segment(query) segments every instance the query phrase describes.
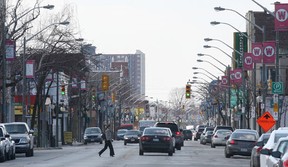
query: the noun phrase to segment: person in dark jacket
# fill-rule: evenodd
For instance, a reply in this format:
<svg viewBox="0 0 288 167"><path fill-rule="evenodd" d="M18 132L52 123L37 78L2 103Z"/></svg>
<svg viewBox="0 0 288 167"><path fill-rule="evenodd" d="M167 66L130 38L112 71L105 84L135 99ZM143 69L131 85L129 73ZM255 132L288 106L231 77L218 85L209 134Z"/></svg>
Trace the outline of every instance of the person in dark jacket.
<svg viewBox="0 0 288 167"><path fill-rule="evenodd" d="M114 154L113 144L112 146L113 133L111 129L110 130L110 125L108 124L105 128L105 133L103 135L103 139L105 140L105 144L103 149L98 153L101 158L101 154L109 147L110 152L110 156L113 157L114 157L115 153Z"/></svg>

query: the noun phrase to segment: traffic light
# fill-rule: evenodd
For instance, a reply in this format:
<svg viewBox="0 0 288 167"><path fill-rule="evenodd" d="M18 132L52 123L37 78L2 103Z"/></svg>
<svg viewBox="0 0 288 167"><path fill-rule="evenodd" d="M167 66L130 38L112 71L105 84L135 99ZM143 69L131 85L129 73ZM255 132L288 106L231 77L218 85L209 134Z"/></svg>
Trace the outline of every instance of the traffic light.
<svg viewBox="0 0 288 167"><path fill-rule="evenodd" d="M95 101L96 99L96 91L94 87L92 90L92 100Z"/></svg>
<svg viewBox="0 0 288 167"><path fill-rule="evenodd" d="M61 85L61 95L65 95L65 85Z"/></svg>
<svg viewBox="0 0 288 167"><path fill-rule="evenodd" d="M185 96L186 94L186 99L190 99L191 97L191 85L187 84L186 85L186 91Z"/></svg>
<svg viewBox="0 0 288 167"><path fill-rule="evenodd" d="M268 90L272 90L272 79L269 79L267 80Z"/></svg>
<svg viewBox="0 0 288 167"><path fill-rule="evenodd" d="M102 91L106 91L109 90L109 76L104 74L102 76Z"/></svg>

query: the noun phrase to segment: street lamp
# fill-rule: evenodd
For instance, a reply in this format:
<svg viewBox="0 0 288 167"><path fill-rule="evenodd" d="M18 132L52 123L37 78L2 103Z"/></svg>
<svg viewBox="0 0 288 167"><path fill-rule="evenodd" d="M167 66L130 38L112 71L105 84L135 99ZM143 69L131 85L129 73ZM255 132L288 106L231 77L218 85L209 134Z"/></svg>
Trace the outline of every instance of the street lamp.
<svg viewBox="0 0 288 167"><path fill-rule="evenodd" d="M23 47L23 52L22 65L23 83L22 100L22 121L26 122L26 105L24 104L26 93L26 81L27 83L26 78L26 43L31 40L36 36L44 31L50 27L54 25L58 25L56 24L63 25L67 25L70 23L67 21L63 21L65 22L53 23L47 26L29 38L27 40L25 36L24 38ZM20 47L22 47L21 45Z"/></svg>
<svg viewBox="0 0 288 167"><path fill-rule="evenodd" d="M217 59L212 56L208 54L197 53L199 54L196 54L200 57L203 56L207 56L212 58L216 61L222 65L227 68L227 66L223 63Z"/></svg>
<svg viewBox="0 0 288 167"><path fill-rule="evenodd" d="M210 62L205 60L197 59L197 62L206 62L218 69L220 71L224 73L226 73L218 67L214 65L214 64Z"/></svg>
<svg viewBox="0 0 288 167"><path fill-rule="evenodd" d="M205 48L213 48L217 49L226 55L230 58L234 60L236 62L238 62L235 58L231 56L227 53L218 47L214 46L206 45L202 46Z"/></svg>
<svg viewBox="0 0 288 167"><path fill-rule="evenodd" d="M214 80L213 78L206 74L201 72L193 72L193 74L202 74L208 77L209 79Z"/></svg>
<svg viewBox="0 0 288 167"><path fill-rule="evenodd" d="M208 81L200 77L198 77L194 76L193 79L197 79L201 79L207 83L210 83ZM193 80L193 81L194 81L195 80Z"/></svg>
<svg viewBox="0 0 288 167"><path fill-rule="evenodd" d="M219 78L217 77L205 69L203 68L197 67L193 67L191 68L195 70L200 69L208 73L212 76L216 78L217 79ZM212 80L213 80L213 79L212 78Z"/></svg>
<svg viewBox="0 0 288 167"><path fill-rule="evenodd" d="M237 32L242 33L240 34L244 36L251 41L253 41L253 39L247 35L243 33L241 32L243 31L241 31L232 25L228 23L222 22L213 21L209 23L212 25L215 25L224 24L229 26L236 30Z"/></svg>

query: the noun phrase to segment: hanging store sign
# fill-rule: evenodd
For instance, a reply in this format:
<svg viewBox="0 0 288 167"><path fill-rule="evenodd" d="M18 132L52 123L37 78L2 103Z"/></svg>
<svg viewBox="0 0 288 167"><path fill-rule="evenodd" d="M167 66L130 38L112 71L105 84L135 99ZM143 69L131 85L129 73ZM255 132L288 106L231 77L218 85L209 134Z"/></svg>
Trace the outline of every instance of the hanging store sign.
<svg viewBox="0 0 288 167"><path fill-rule="evenodd" d="M235 62L235 68L239 68L243 66L243 56L246 51L247 53L247 33L245 32L234 32L234 48L236 51L234 52L234 56L237 62ZM246 36L243 35L245 34Z"/></svg>

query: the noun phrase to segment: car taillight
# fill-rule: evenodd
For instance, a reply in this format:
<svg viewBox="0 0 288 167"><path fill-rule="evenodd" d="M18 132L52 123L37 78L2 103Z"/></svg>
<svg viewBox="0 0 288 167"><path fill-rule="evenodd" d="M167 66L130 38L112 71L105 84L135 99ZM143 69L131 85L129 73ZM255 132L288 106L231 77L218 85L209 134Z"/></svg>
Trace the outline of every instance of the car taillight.
<svg viewBox="0 0 288 167"><path fill-rule="evenodd" d="M181 134L181 132L177 131L176 134L176 136L180 136Z"/></svg>
<svg viewBox="0 0 288 167"><path fill-rule="evenodd" d="M256 150L256 153L260 154L260 152L262 149L262 147L258 147Z"/></svg>
<svg viewBox="0 0 288 167"><path fill-rule="evenodd" d="M229 144L230 143L231 144L235 144L235 141L234 140L230 140Z"/></svg>
<svg viewBox="0 0 288 167"><path fill-rule="evenodd" d="M148 141L149 139L150 138L146 136L142 136L140 139L142 140L140 141Z"/></svg>
<svg viewBox="0 0 288 167"><path fill-rule="evenodd" d="M169 137L164 137L163 140L166 141L170 141L172 139Z"/></svg>
<svg viewBox="0 0 288 167"><path fill-rule="evenodd" d="M288 167L288 160L285 160L283 163L283 167Z"/></svg>

